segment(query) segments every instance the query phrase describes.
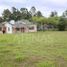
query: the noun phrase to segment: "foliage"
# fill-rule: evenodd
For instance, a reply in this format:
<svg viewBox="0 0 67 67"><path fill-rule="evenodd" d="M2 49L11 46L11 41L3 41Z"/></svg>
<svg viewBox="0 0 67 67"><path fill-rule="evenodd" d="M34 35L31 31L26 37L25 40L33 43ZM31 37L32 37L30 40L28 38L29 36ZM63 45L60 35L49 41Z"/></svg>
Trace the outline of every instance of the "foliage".
<svg viewBox="0 0 67 67"><path fill-rule="evenodd" d="M16 9L18 8L12 7L12 13L11 11L7 9L3 11L2 18L3 16L4 21L15 20L15 21L24 19L28 19L28 21L31 17L31 15L28 11L27 8L21 8L20 10Z"/></svg>
<svg viewBox="0 0 67 67"><path fill-rule="evenodd" d="M36 12L36 9L33 5L30 10L30 14L33 16L35 16Z"/></svg>
<svg viewBox="0 0 67 67"><path fill-rule="evenodd" d="M37 23L38 24L43 25L41 24L46 24L47 22L47 18L34 16L33 18L32 16L32 21Z"/></svg>
<svg viewBox="0 0 67 67"><path fill-rule="evenodd" d="M5 9L3 12L2 16L5 21L9 21L11 16L11 13L9 9Z"/></svg>
<svg viewBox="0 0 67 67"><path fill-rule="evenodd" d="M59 22L58 27L59 31L64 31L66 26L66 19L61 17Z"/></svg>
<svg viewBox="0 0 67 67"><path fill-rule="evenodd" d="M67 10L65 10L62 15L62 17L67 18Z"/></svg>
<svg viewBox="0 0 67 67"><path fill-rule="evenodd" d="M48 19L48 23L50 23L54 25L58 25L60 17L49 17Z"/></svg>
<svg viewBox="0 0 67 67"><path fill-rule="evenodd" d="M52 11L50 17L57 17L57 12L55 10L53 13Z"/></svg>
<svg viewBox="0 0 67 67"><path fill-rule="evenodd" d="M40 17L42 17L43 16L41 12L39 11L38 10L35 16Z"/></svg>
<svg viewBox="0 0 67 67"><path fill-rule="evenodd" d="M52 11L49 17L44 17L41 12L42 11L37 11L35 7L33 7L35 6L31 7L30 11L26 8L22 8L18 9L14 7L12 7L12 11L8 10L10 9L5 9L3 12L2 17L0 17L0 22L14 20L16 21L24 19L28 20L32 22L34 22L39 26L43 25L44 27L44 24L48 24L49 25L50 24L54 26L52 27L59 28L60 30L61 26L63 28L64 26L66 29L67 23L67 19L66 21L67 17L67 10L64 11L62 15L62 16L58 16L58 13L56 11ZM60 17L64 17L62 18ZM64 18L64 20L62 19ZM62 26L63 25L63 27Z"/></svg>

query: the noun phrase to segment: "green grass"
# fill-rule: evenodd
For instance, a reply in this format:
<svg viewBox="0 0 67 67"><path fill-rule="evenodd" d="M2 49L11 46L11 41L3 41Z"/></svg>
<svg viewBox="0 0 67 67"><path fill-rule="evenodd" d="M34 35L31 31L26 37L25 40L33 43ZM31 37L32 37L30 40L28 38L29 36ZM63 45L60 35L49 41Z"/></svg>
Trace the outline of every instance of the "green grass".
<svg viewBox="0 0 67 67"><path fill-rule="evenodd" d="M0 34L0 67L67 67L67 32L65 31L66 32L52 31L48 31L44 32L30 33L14 34Z"/></svg>

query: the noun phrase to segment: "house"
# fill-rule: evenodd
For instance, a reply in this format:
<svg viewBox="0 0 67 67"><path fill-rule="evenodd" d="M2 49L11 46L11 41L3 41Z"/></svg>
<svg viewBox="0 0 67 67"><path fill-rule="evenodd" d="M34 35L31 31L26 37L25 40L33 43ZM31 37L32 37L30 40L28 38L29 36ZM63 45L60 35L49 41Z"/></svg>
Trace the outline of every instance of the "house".
<svg viewBox="0 0 67 67"><path fill-rule="evenodd" d="M0 32L3 32L4 30L4 33L17 33L30 32L36 32L37 30L37 25L33 23L28 21L29 20L24 20L16 21L16 22L12 20L10 22L6 22L0 23Z"/></svg>

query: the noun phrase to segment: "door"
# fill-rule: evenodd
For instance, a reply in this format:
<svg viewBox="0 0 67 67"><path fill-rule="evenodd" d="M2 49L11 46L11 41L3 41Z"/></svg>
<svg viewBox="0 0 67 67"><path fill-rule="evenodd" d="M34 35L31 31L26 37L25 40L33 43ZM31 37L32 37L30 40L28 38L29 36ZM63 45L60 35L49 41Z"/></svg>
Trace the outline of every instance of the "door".
<svg viewBox="0 0 67 67"><path fill-rule="evenodd" d="M5 33L6 33L6 27L3 27L3 28L2 32Z"/></svg>
<svg viewBox="0 0 67 67"><path fill-rule="evenodd" d="M25 32L25 28L23 26L21 29L21 32Z"/></svg>

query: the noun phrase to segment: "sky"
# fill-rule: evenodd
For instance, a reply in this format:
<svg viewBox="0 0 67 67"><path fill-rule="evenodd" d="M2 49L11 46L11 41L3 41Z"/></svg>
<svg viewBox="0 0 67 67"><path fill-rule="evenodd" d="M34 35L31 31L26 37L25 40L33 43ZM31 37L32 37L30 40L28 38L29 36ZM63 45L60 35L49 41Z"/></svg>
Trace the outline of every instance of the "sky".
<svg viewBox="0 0 67 67"><path fill-rule="evenodd" d="M51 11L57 11L59 15L63 15L61 14L66 10L67 6L67 0L0 0L0 17L2 14L3 10L8 8L9 9L11 10L11 6L12 8L13 6L19 9L25 7L26 9L27 7L29 11L31 7L34 6L36 7L37 11L40 10L44 16L48 17L49 16Z"/></svg>

